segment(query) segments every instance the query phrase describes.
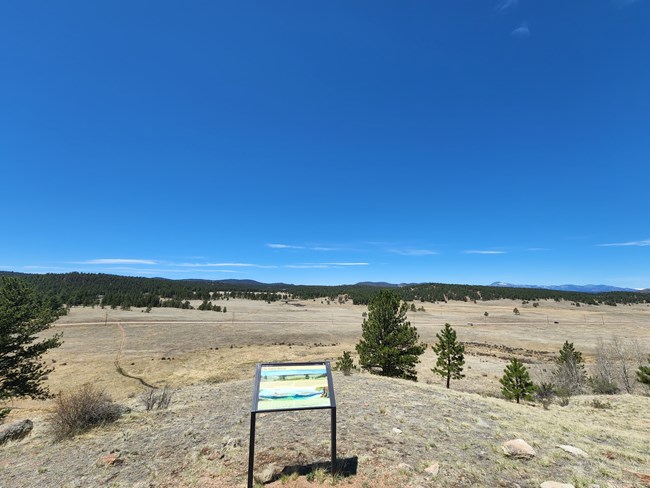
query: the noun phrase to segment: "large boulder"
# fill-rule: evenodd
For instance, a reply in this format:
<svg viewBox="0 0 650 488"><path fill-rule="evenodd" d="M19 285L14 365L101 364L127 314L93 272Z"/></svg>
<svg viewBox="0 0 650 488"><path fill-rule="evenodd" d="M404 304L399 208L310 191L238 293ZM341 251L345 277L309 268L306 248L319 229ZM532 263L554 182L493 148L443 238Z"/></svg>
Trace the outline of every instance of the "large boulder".
<svg viewBox="0 0 650 488"><path fill-rule="evenodd" d="M504 453L509 457L521 459L529 459L535 457L536 453L532 447L522 439L515 439L504 442L502 446Z"/></svg>
<svg viewBox="0 0 650 488"><path fill-rule="evenodd" d="M0 431L0 445L2 445L9 441L13 441L22 439L32 432L33 424L31 420L27 419L22 421L12 424L6 427Z"/></svg>

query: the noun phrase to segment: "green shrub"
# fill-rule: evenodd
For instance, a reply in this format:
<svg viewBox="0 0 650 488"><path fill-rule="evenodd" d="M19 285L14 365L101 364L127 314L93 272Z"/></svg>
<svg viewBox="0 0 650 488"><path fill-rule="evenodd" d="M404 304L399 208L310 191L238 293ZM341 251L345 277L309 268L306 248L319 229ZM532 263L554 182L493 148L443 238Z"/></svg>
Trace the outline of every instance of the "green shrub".
<svg viewBox="0 0 650 488"><path fill-rule="evenodd" d="M351 374L351 372L354 367L353 361L350 355L350 351L344 351L343 356L338 358L338 360L335 365L335 369L336 369L342 372L347 376Z"/></svg>
<svg viewBox="0 0 650 488"><path fill-rule="evenodd" d="M620 389L617 384L602 377L590 377L589 382L590 386L594 394L614 395L620 392Z"/></svg>

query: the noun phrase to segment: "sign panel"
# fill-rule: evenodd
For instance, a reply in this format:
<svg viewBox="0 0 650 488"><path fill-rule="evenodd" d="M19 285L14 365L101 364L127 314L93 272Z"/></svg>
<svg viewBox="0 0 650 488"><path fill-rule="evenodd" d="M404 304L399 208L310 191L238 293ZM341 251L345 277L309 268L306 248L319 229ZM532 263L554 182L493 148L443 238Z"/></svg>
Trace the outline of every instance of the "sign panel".
<svg viewBox="0 0 650 488"><path fill-rule="evenodd" d="M331 415L331 472L336 474L336 405L330 365L329 361L321 362L285 363L267 363L257 364L251 412L248 477L248 488L253 488L254 482L253 473L256 417L259 412L270 412L309 409L330 409Z"/></svg>
<svg viewBox="0 0 650 488"><path fill-rule="evenodd" d="M329 408L335 407L331 390L331 373L327 362L322 363L296 363L274 364L262 364L257 368L256 377L256 393L253 406L253 411L266 411Z"/></svg>

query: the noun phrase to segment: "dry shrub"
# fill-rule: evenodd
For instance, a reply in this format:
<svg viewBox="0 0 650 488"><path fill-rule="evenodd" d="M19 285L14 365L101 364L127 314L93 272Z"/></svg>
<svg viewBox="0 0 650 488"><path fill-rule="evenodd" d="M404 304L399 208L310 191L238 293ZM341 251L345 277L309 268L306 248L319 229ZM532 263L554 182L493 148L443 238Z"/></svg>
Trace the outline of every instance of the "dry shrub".
<svg viewBox="0 0 650 488"><path fill-rule="evenodd" d="M57 397L54 414L51 419L52 432L57 440L74 436L97 426L101 426L114 421L120 417L122 410L120 406L114 403L104 390L100 390L90 384L85 384L77 391L62 393Z"/></svg>
<svg viewBox="0 0 650 488"><path fill-rule="evenodd" d="M159 410L168 408L173 396L173 390L171 390L166 386L161 390L150 389L141 395L141 400L147 412L148 411L155 409Z"/></svg>

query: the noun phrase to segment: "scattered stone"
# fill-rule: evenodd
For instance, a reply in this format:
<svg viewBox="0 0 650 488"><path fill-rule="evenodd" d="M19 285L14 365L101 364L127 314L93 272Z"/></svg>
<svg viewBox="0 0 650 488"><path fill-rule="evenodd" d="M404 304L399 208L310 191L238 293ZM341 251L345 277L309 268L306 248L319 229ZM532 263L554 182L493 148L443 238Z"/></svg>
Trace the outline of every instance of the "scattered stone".
<svg viewBox="0 0 650 488"><path fill-rule="evenodd" d="M497 483L498 486L502 488L521 488L521 487L518 483L508 480L499 480Z"/></svg>
<svg viewBox="0 0 650 488"><path fill-rule="evenodd" d="M393 428L392 431L394 434L401 434L402 432L402 430L398 428Z"/></svg>
<svg viewBox="0 0 650 488"><path fill-rule="evenodd" d="M574 485L570 484L557 482L553 481L546 481L542 483L541 482L540 488L575 488Z"/></svg>
<svg viewBox="0 0 650 488"><path fill-rule="evenodd" d="M230 449L237 448L242 446L242 439L240 438L228 438L224 440L224 447L228 449Z"/></svg>
<svg viewBox="0 0 650 488"><path fill-rule="evenodd" d="M18 422L12 424L0 431L0 445L2 445L9 441L21 440L29 434L30 434L33 428L33 424L31 420L27 419L22 421Z"/></svg>
<svg viewBox="0 0 650 488"><path fill-rule="evenodd" d="M575 455L577 456L586 457L584 458L589 457L587 453L581 449L568 445L559 445L555 446L565 451Z"/></svg>
<svg viewBox="0 0 650 488"><path fill-rule="evenodd" d="M532 447L522 439L514 439L505 442L502 446L502 448L506 456L521 459L529 459L536 456L536 453Z"/></svg>
<svg viewBox="0 0 650 488"><path fill-rule="evenodd" d="M438 462L433 462L425 469L425 473L426 472L433 476L437 476L439 472L440 466Z"/></svg>
<svg viewBox="0 0 650 488"><path fill-rule="evenodd" d="M124 463L120 452L113 451L108 454L100 457L100 462L105 465L110 466L116 466Z"/></svg>
<svg viewBox="0 0 650 488"><path fill-rule="evenodd" d="M413 470L413 467L410 465L406 463L402 462L403 463L398 464L397 468L400 470L404 470L409 471Z"/></svg>
<svg viewBox="0 0 650 488"><path fill-rule="evenodd" d="M264 468L259 474L255 476L256 482L263 484L268 483L274 480L279 476L282 471L281 467L274 463L271 463Z"/></svg>

